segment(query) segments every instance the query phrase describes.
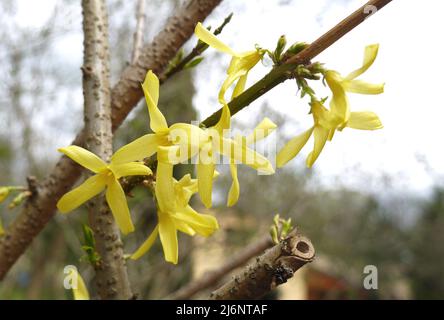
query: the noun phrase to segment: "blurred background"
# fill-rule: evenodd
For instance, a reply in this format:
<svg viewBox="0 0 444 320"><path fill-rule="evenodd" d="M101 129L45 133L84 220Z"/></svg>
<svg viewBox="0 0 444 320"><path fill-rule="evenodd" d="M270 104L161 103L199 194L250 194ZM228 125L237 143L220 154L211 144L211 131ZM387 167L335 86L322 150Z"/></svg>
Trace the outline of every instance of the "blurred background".
<svg viewBox="0 0 444 320"><path fill-rule="evenodd" d="M385 128L374 132L359 132L345 129L329 143L312 169L305 169L305 158L311 149L308 145L295 160L272 176L258 176L256 172L246 167L240 168L241 198L234 208L225 208L226 197L231 181L228 168L220 165L221 176L216 184L214 209L209 210L220 220L221 230L207 240L180 235L180 263L176 267L165 262L159 242L142 260L128 263L133 288L143 300L164 298L188 282L217 267L237 251L267 234L275 214L290 218L313 241L318 258L268 298L282 299L443 299L444 294L444 156L441 131L444 112L441 98L444 46L436 37L436 30L444 29L443 1L395 0L320 55L316 60L344 74L360 66L364 47L372 43L380 43L379 55L374 65L361 79L386 83L386 92L378 96L350 96L353 110L372 110L379 114ZM81 71L83 48L82 22L80 2L68 0L1 0L0 5L0 163L0 185L24 185L26 176L44 177L58 158L57 148L68 145L82 125L82 104ZM349 0L272 0L246 1L224 0L204 24L217 27L229 13L235 12L232 20L219 37L236 50L249 50L256 44L272 50L280 35L285 34L289 42L312 41L367 1ZM92 280L94 275L82 249L82 225L87 219L84 208L67 216L56 215L0 285L0 299L71 299L71 293L63 288L63 270L66 265L76 265L94 294ZM170 123L204 119L218 108L217 93L224 78L229 57L208 49L203 62L194 69L182 72L161 87L160 107ZM310 125L307 101L298 98L295 82L288 81L237 114L233 121L233 128L246 134L266 115L280 127L269 140L280 146ZM113 84L130 61L137 1L108 0ZM137 232L125 238L125 251L131 253L146 239L156 223L153 202L148 190L135 189L129 202ZM146 0L146 22L144 41L149 42L181 1L177 0ZM141 102L116 134L115 149L148 132L148 116L145 104ZM375 265L378 271L378 290L364 290L364 266ZM0 217L5 227L17 216L19 209L9 210L7 201L0 205ZM249 85L266 73L271 65L264 63L251 73ZM318 96L327 96L329 91L320 85ZM196 44L193 37L185 47L185 53ZM194 205L202 213L207 212L195 198ZM182 166L178 176L193 169ZM209 293L205 291L194 297L205 298Z"/></svg>

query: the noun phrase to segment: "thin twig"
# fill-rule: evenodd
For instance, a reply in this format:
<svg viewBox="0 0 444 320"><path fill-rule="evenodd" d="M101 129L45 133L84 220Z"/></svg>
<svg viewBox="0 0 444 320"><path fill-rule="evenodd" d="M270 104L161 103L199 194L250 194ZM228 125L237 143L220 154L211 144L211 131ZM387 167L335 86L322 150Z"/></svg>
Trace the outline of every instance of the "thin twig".
<svg viewBox="0 0 444 320"><path fill-rule="evenodd" d="M136 28L133 37L133 48L131 62L132 64L136 63L137 60L141 52L141 51L143 44L143 32L145 25L145 20L146 16L145 11L145 0L138 0L136 11Z"/></svg>
<svg viewBox="0 0 444 320"><path fill-rule="evenodd" d="M295 228L286 238L260 256L256 258L254 262L246 267L228 282L218 289L212 292L210 298L217 300L259 299L272 290L292 277L294 273L306 264L313 261L315 254L315 250L310 240L304 236L300 235Z"/></svg>
<svg viewBox="0 0 444 320"><path fill-rule="evenodd" d="M209 47L205 42L198 41L197 45L193 48L191 52L186 56L175 66L169 70L159 78L162 82L184 69L185 66L196 57L202 54ZM231 20L233 13L232 13L226 17L223 22L219 27L214 30L214 35L218 35L222 32L224 28Z"/></svg>
<svg viewBox="0 0 444 320"><path fill-rule="evenodd" d="M191 282L177 291L168 296L166 299L177 300L189 299L197 293L213 286L218 283L221 279L235 269L242 266L252 258L258 255L268 248L270 248L273 244L269 235L249 245L229 259L221 266L218 269L206 272L202 277Z"/></svg>

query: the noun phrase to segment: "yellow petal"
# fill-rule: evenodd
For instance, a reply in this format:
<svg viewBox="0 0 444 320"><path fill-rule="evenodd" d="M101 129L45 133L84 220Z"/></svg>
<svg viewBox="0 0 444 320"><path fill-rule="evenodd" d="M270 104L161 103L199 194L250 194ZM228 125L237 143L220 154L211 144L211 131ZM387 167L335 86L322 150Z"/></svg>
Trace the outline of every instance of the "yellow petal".
<svg viewBox="0 0 444 320"><path fill-rule="evenodd" d="M164 149L160 149L160 153L161 157L158 157L159 161L158 162L156 177L155 193L157 202L160 210L164 212L173 211L175 206L175 199L173 181L173 165L163 160L163 153L167 153L168 151Z"/></svg>
<svg viewBox="0 0 444 320"><path fill-rule="evenodd" d="M352 80L350 81L343 81L342 85L346 91L353 93L364 94L380 94L384 92L384 83L375 84L371 83L369 83L359 80Z"/></svg>
<svg viewBox="0 0 444 320"><path fill-rule="evenodd" d="M232 178L232 182L228 195L227 204L228 208L236 204L239 198L240 192L240 187L238 179L237 171L237 167L235 163L230 163L230 169Z"/></svg>
<svg viewBox="0 0 444 320"><path fill-rule="evenodd" d="M197 169L198 187L199 195L203 204L209 209L212 205L212 192L213 178L215 167L214 163L210 163L206 164L202 163L197 163Z"/></svg>
<svg viewBox="0 0 444 320"><path fill-rule="evenodd" d="M200 128L198 126L184 123L175 123L170 127L169 131L168 140L174 145L180 146L179 147L180 158L179 162L183 162L190 158L194 157L199 151L199 147L205 135L203 130Z"/></svg>
<svg viewBox="0 0 444 320"><path fill-rule="evenodd" d="M70 268L69 271L69 276L77 280L76 286L72 288L73 295L75 300L89 300L90 298L89 293L83 279L79 273L78 272L76 268Z"/></svg>
<svg viewBox="0 0 444 320"><path fill-rule="evenodd" d="M247 70L242 69L228 74L227 78L224 81L219 92L218 97L219 102L224 105L226 104L225 95L226 92L231 86L234 82L242 77L247 75Z"/></svg>
<svg viewBox="0 0 444 320"><path fill-rule="evenodd" d="M261 58L261 54L256 50L252 50L246 52L240 53L235 57L231 60L229 67L227 71L227 74L233 74L237 73L242 70L243 72L247 72L253 68L260 60Z"/></svg>
<svg viewBox="0 0 444 320"><path fill-rule="evenodd" d="M347 121L350 115L350 110L348 98L342 85L342 79L338 73L330 70L326 72L325 79L333 94L330 104L330 109L333 114L343 121L340 122L344 123Z"/></svg>
<svg viewBox="0 0 444 320"><path fill-rule="evenodd" d="M209 31L199 22L196 26L195 29L195 35L202 41L215 49L228 54L235 56L238 54L235 52L228 46L220 40L212 33Z"/></svg>
<svg viewBox="0 0 444 320"><path fill-rule="evenodd" d="M190 236L194 236L196 235L196 231L189 225L183 221L176 219L174 219L174 223L176 227L177 230Z"/></svg>
<svg viewBox="0 0 444 320"><path fill-rule="evenodd" d="M371 112L352 112L349 120L346 126L354 129L367 130L375 130L383 128L383 126L379 118L375 113Z"/></svg>
<svg viewBox="0 0 444 320"><path fill-rule="evenodd" d="M295 157L305 145L310 137L314 129L314 126L308 130L292 139L280 150L277 156L277 167L280 168L284 166L284 165Z"/></svg>
<svg viewBox="0 0 444 320"><path fill-rule="evenodd" d="M163 249L165 258L165 260L174 264L177 264L178 260L178 244L177 233L175 225L173 221L168 214L159 213L159 234Z"/></svg>
<svg viewBox="0 0 444 320"><path fill-rule="evenodd" d="M111 159L111 163L115 164L124 163L132 161L142 160L156 153L158 145L165 145L168 141L166 136L154 134L147 134L133 141L117 150L114 154Z"/></svg>
<svg viewBox="0 0 444 320"><path fill-rule="evenodd" d="M328 141L331 141L333 138L335 133L335 129L330 129L328 136Z"/></svg>
<svg viewBox="0 0 444 320"><path fill-rule="evenodd" d="M159 86L159 81L156 75L150 70L147 74L142 86L148 108L149 113L150 117L150 126L153 132L159 133L164 132L168 130L168 126L165 118L158 108Z"/></svg>
<svg viewBox="0 0 444 320"><path fill-rule="evenodd" d="M158 234L158 224L153 231L149 236L145 242L130 256L130 259L135 260L139 259L141 257L148 252L154 243L157 238Z"/></svg>
<svg viewBox="0 0 444 320"><path fill-rule="evenodd" d="M253 133L246 137L246 145L250 145L254 143L263 139L273 132L277 127L278 126L269 119L269 118L265 117L256 127L253 132Z"/></svg>
<svg viewBox="0 0 444 320"><path fill-rule="evenodd" d="M235 98L244 92L248 75L248 73L245 73L247 74L241 76L238 81L233 91L231 99L233 99Z"/></svg>
<svg viewBox="0 0 444 320"><path fill-rule="evenodd" d="M112 164L109 166L110 170L114 173L114 176L118 179L122 177L138 175L144 176L147 175L152 175L152 170L141 162L128 162L130 163L116 164Z"/></svg>
<svg viewBox="0 0 444 320"><path fill-rule="evenodd" d="M58 151L63 153L74 161L86 168L96 173L97 173L108 165L93 153L85 149L74 145L62 148L59 148Z"/></svg>
<svg viewBox="0 0 444 320"><path fill-rule="evenodd" d="M198 213L189 206L188 206L182 211L176 212L174 215L174 219L180 220L184 222L188 225L200 235L207 237L211 235L216 230L219 228L216 218L210 215L200 214Z"/></svg>
<svg viewBox="0 0 444 320"><path fill-rule="evenodd" d="M306 163L308 167L312 167L312 166L319 156L327 140L329 134L329 130L324 128L321 126L315 126L313 134L314 136L314 148L312 152L309 155L307 159Z"/></svg>
<svg viewBox="0 0 444 320"><path fill-rule="evenodd" d="M106 199L109 206L116 222L121 231L125 235L134 231L134 228L127 203L125 194L118 180L113 177L110 177L108 183L106 193Z"/></svg>
<svg viewBox="0 0 444 320"><path fill-rule="evenodd" d="M75 209L104 190L106 183L106 176L99 174L92 176L84 181L81 185L62 196L58 202L57 207L61 213L66 213L71 211Z"/></svg>
<svg viewBox="0 0 444 320"><path fill-rule="evenodd" d="M262 155L251 149L246 146L245 141L235 141L232 139L222 138L222 145L218 152L230 158L230 161L236 161L244 164L252 168L260 171L265 174L273 174L274 170L270 162Z"/></svg>
<svg viewBox="0 0 444 320"><path fill-rule="evenodd" d="M178 181L177 182L177 186L181 188L186 188L196 183L196 179L192 179L190 174L186 174Z"/></svg>
<svg viewBox="0 0 444 320"><path fill-rule="evenodd" d="M174 186L174 187L176 198L177 205L182 208L187 206L190 200L190 199L194 193L198 192L198 184L197 179L191 179L191 178L190 174L185 174L179 181L175 181Z"/></svg>
<svg viewBox="0 0 444 320"><path fill-rule="evenodd" d="M227 104L224 104L222 110L221 116L218 122L214 127L214 128L218 133L219 139L223 137L224 130L226 130L230 128L231 122L231 117L230 110Z"/></svg>
<svg viewBox="0 0 444 320"><path fill-rule="evenodd" d="M369 45L365 48L363 62L362 66L358 69L350 73L350 74L346 76L345 80L351 80L356 78L366 71L373 63L376 58L377 54L378 54L379 44L371 44L373 45Z"/></svg>

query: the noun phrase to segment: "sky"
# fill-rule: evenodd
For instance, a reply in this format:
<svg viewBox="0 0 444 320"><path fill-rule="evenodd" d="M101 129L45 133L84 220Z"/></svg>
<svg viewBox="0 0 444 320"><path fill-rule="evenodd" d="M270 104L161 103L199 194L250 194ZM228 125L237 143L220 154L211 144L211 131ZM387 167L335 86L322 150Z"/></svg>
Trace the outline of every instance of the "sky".
<svg viewBox="0 0 444 320"><path fill-rule="evenodd" d="M313 168L320 182L328 186L340 185L372 191L401 191L426 194L435 183L443 184L444 167L441 128L444 112L441 99L444 47L437 34L444 29L444 20L440 17L444 11L444 2L439 0L416 1L410 0L395 0L379 12L372 16L317 57L315 61L323 62L327 67L345 74L360 66L365 45L380 43L379 55L373 66L360 78L372 82L386 82L385 93L375 96L350 95L352 110L371 110L379 115L385 128L378 131L361 131L346 129L335 137L326 147ZM340 1L322 0L311 1L301 0L263 0L251 1L225 0L204 23L216 26L231 12L235 13L231 22L219 37L237 51L251 50L257 42L263 47L272 49L280 35L285 34L289 43L297 41L312 41L332 27L343 18L366 2L359 0ZM238 122L253 128L256 123L250 123L259 105L266 103L269 107L285 116L287 124L281 129L289 139L311 125L307 102L297 96L295 82L287 81L235 116ZM197 91L194 101L202 119L219 108L216 97L230 59L209 49L205 54L206 60L195 70L194 79ZM25 26L39 26L47 21L57 0L18 0L17 19ZM76 32L60 37L56 51L57 58L69 65L80 65L82 57L82 35ZM249 86L268 72L269 67L261 65L249 75ZM311 149L311 140L297 158L291 162L289 166L302 165ZM58 139L57 143L69 144L75 132L69 132ZM66 17L69 24L77 24L78 12ZM330 92L319 85L319 96L327 96ZM148 0L147 10L155 9ZM279 141L280 147L286 141ZM78 94L81 101L81 90Z"/></svg>

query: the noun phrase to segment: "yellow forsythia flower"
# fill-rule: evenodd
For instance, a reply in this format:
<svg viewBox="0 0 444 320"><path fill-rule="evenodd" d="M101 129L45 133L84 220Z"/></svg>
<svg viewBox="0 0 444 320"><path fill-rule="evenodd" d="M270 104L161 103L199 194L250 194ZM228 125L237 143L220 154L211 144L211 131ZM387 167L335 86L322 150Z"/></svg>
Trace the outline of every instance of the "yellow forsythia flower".
<svg viewBox="0 0 444 320"><path fill-rule="evenodd" d="M277 156L277 166L281 167L296 156L305 145L312 134L314 135L314 148L307 158L306 163L308 167L312 166L319 156L328 138L330 132L336 128L337 124L337 117L329 110L322 105L320 101L314 100L311 104L311 112L313 116L314 124L311 128L292 139L281 149ZM374 130L382 128L382 125L377 115L372 112L351 112L348 121L344 124L347 127L364 130Z"/></svg>
<svg viewBox="0 0 444 320"><path fill-rule="evenodd" d="M253 132L242 141L242 137L238 137L233 140L237 141L241 140L246 146L253 144L263 139L273 132L277 127L269 118L264 118L256 127ZM233 180L228 194L227 206L232 206L237 203L240 193L240 187L238 179L237 170L237 166L234 160L230 160L230 169L231 175Z"/></svg>
<svg viewBox="0 0 444 320"><path fill-rule="evenodd" d="M116 222L123 234L128 234L134 230L124 192L118 180L120 178L125 176L140 175L151 175L152 171L141 162L129 162L133 159L133 154L126 152L117 152L112 156L110 164L108 164L94 154L87 150L77 146L72 145L65 148L61 148L58 150L79 164L95 173L96 174L87 179L79 186L66 194L58 201L57 206L62 213L70 212L101 192L106 188L106 199L116 221Z"/></svg>
<svg viewBox="0 0 444 320"><path fill-rule="evenodd" d="M197 174L200 197L204 205L208 208L212 206L212 187L216 161L216 154L224 155L229 158L230 163L242 163L256 170L259 170L266 174L270 174L274 173L274 169L268 159L263 156L252 149L248 148L246 143L242 140L238 141L224 137L224 131L230 127L230 112L228 106L225 104L222 110L222 114L220 120L214 127L206 129L202 138L197 163ZM237 170L231 165L231 173L234 185L230 190L228 202L232 205L237 201L239 189L237 175Z"/></svg>
<svg viewBox="0 0 444 320"><path fill-rule="evenodd" d="M159 147L158 154L158 163L156 179L155 191L157 202L157 206L158 224L149 237L131 257L131 259L137 260L150 249L159 234L162 245L166 261L177 264L178 260L178 246L177 231L183 232L192 236L198 234L206 237L211 235L218 227L217 220L212 216L197 213L188 203L192 195L197 192L197 181L193 179L188 175L184 176L181 180L177 181L173 178L173 164L171 164L170 154L177 152L178 146L171 147Z"/></svg>
<svg viewBox="0 0 444 320"><path fill-rule="evenodd" d="M124 153L128 159L135 160L141 160L151 156L157 152L158 147L163 146L170 146L174 144L184 144L189 146L182 156L184 161L198 152L199 137L202 130L197 126L183 123L179 123L168 126L167 122L164 116L158 108L159 90L159 80L153 72L149 70L142 85L148 109L150 120L150 127L154 133L145 135L124 146L117 151L114 156L119 157Z"/></svg>
<svg viewBox="0 0 444 320"><path fill-rule="evenodd" d="M366 94L379 94L383 92L384 88L384 84L372 84L356 79L368 69L373 63L376 58L379 47L378 43L365 47L363 63L361 67L355 70L345 77L342 77L338 72L331 70L326 71L325 76L327 83L333 94L330 104L330 110L324 107L320 101L313 100L311 104L311 111L313 116L314 124L311 128L289 141L280 151L277 156L277 166L281 167L296 156L307 142L311 135L314 134L314 149L309 155L306 162L307 166L311 167L319 156L327 140L332 140L334 134L336 130L341 130L346 127L364 130L375 130L383 127L377 115L372 112L351 112L348 99L346 92Z"/></svg>
<svg viewBox="0 0 444 320"><path fill-rule="evenodd" d="M363 63L361 67L352 72L345 77L341 76L337 71L329 70L325 73L325 79L333 94L330 105L330 109L338 124L338 129L340 130L345 127L351 113L348 99L346 92L365 94L379 94L384 92L384 83L374 84L355 79L371 67L377 56L379 45L377 44L366 46L364 53ZM329 140L333 139L334 129L329 134Z"/></svg>
<svg viewBox="0 0 444 320"><path fill-rule="evenodd" d="M201 23L198 23L195 28L195 34L200 40L219 51L226 53L232 56L232 59L229 67L227 71L227 79L225 80L219 93L219 99L220 103L225 104L225 98L224 98L226 90L236 81L238 81L233 91L232 99L241 94L244 90L246 84L248 73L261 59L263 54L258 50L253 50L245 52L236 52L220 40L212 33L207 30Z"/></svg>
<svg viewBox="0 0 444 320"><path fill-rule="evenodd" d="M235 161L244 163L254 168L270 173L274 172L270 163L267 159L244 145L223 137L224 130L230 129L230 112L228 107L225 103L221 117L217 124L213 127L204 130L198 126L182 123L173 124L169 128L164 116L159 109L157 105L159 97L159 81L156 75L150 70L147 74L146 78L142 86L144 91L150 118L150 126L154 133L143 136L123 147L114 154L117 156L121 153L131 155L131 159L142 159L150 156L157 152L160 147L165 147L175 145L180 146L177 157L180 161L184 161L198 154L197 165L197 173L199 194L203 203L207 207L211 207L212 203L212 186L215 167L217 162L215 158L216 154L224 155Z"/></svg>

